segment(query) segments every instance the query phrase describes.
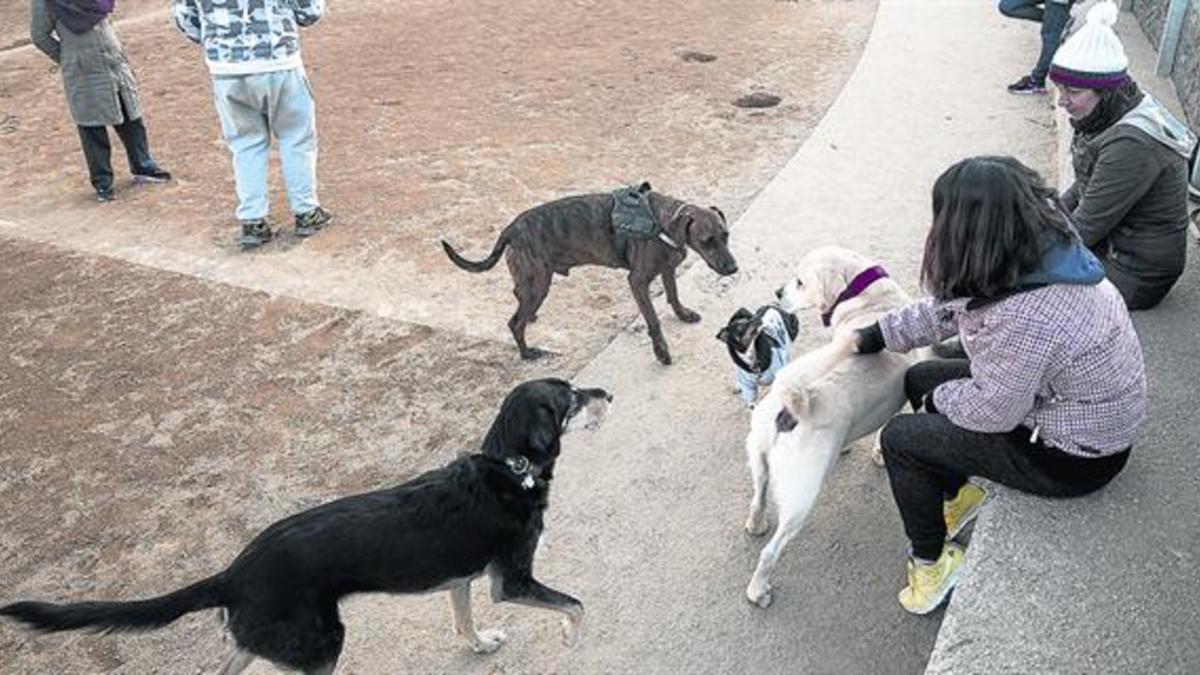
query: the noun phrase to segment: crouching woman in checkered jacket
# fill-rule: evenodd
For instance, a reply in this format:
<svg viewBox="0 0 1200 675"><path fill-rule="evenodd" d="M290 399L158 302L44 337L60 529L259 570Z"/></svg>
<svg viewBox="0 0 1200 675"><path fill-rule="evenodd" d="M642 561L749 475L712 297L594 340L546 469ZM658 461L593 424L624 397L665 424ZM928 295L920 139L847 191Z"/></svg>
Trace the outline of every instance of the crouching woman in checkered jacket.
<svg viewBox="0 0 1200 675"><path fill-rule="evenodd" d="M857 335L859 353L887 350L903 352L958 335L969 359L920 361L905 374L906 393L918 414L897 415L882 429L881 445L890 482L911 546L907 585L898 597L905 610L920 614L933 610L946 598L956 581L964 551L949 541L975 516L987 493L967 479L974 475L1027 492L1050 497L1074 497L1100 489L1123 469L1148 406L1141 347L1120 292L1104 277L1103 265L1084 246L1052 192L1035 172L1009 157L975 157L958 162L939 177L933 189L933 222L925 244L921 276L930 297L889 313Z"/></svg>

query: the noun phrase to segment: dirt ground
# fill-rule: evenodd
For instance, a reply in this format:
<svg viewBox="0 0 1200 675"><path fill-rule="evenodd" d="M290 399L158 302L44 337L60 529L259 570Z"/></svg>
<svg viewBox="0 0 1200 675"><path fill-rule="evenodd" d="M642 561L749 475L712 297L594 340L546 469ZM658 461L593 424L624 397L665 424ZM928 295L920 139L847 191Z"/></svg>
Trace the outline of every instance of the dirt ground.
<svg viewBox="0 0 1200 675"><path fill-rule="evenodd" d="M57 75L38 51L23 45L26 4L15 0L0 7L0 217L15 224L0 231L0 501L0 598L132 597L161 592L221 568L258 529L284 515L339 495L397 482L475 445L508 387L531 376L574 373L637 315L622 273L586 268L557 281L529 339L557 354L533 365L519 362L504 324L514 305L505 272L471 276L449 265L435 243L444 234L471 255L484 252L513 215L546 199L648 179L662 192L721 206L733 220L800 144L844 83L870 31L875 2L558 1L486 2L342 0L304 39L304 56L319 104L321 200L339 217L335 227L302 245L290 237L248 256L233 249L233 185L199 52L172 28L158 0L121 1L118 28L141 84L154 154L178 179L163 188L133 188L119 167L118 202L94 204ZM188 617L166 631L136 638L39 637L0 627L0 671L25 673L193 673L213 670L221 652L210 616ZM744 110L731 101L755 93L780 96L776 107ZM275 219L289 220L275 165ZM460 649L449 636L428 649ZM696 330L715 332L718 318L708 317ZM644 360L630 367L655 368L647 342ZM707 62L684 58L691 51L717 57Z"/></svg>

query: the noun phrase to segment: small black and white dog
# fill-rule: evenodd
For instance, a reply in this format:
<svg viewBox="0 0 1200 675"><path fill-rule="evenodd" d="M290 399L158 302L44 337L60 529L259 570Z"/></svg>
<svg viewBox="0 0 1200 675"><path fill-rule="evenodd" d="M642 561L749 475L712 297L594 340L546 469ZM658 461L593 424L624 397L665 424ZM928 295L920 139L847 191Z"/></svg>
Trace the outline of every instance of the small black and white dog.
<svg viewBox="0 0 1200 675"><path fill-rule="evenodd" d="M495 651L506 636L499 630L476 631L471 615L470 583L486 571L490 574L492 598L564 613L564 637L570 644L581 625L584 610L579 600L539 583L531 573L562 434L581 427L594 428L602 421L612 397L603 389L578 389L563 380L544 379L522 383L509 393L484 440L481 454L466 455L397 487L343 498L278 521L259 534L223 572L166 595L141 601L70 603L18 602L0 608L0 613L44 632L84 629L100 631L136 631L160 628L183 615L207 608L223 608L231 649L220 673L237 675L258 656L284 668L312 674L332 674L343 645L344 630L337 603L345 595L368 592L413 593L447 590L450 594L456 629L479 654Z"/></svg>
<svg viewBox="0 0 1200 675"><path fill-rule="evenodd" d="M748 407L753 407L757 399L759 386L770 386L776 373L788 362L790 346L798 334L799 324L796 316L773 304L760 307L753 313L744 308L739 308L715 337L726 344L731 359L735 367L735 382L741 398Z"/></svg>

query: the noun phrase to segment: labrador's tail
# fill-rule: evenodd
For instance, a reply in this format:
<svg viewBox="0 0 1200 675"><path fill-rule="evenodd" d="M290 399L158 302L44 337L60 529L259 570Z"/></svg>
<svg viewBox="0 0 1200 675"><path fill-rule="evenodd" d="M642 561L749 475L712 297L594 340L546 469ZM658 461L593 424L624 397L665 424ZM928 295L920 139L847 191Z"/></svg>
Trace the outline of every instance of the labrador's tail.
<svg viewBox="0 0 1200 675"><path fill-rule="evenodd" d="M777 419L777 427L780 432L786 432L795 427L797 419L806 415L813 402L813 385L825 377L847 358L856 352L856 331L849 330L834 337L832 341L804 355L803 359L785 367L785 372L789 367L794 366L793 372L785 374L782 370L776 378L781 386L780 397L783 407Z"/></svg>

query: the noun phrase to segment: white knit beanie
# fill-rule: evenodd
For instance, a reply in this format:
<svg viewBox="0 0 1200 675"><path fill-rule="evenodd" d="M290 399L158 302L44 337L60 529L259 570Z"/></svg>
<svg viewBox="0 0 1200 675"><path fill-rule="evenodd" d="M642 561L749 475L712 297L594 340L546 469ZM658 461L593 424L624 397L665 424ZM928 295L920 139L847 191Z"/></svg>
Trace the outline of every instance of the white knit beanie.
<svg viewBox="0 0 1200 675"><path fill-rule="evenodd" d="M1049 77L1053 82L1071 87L1102 90L1116 88L1128 81L1128 59L1121 43L1113 29L1119 14L1118 6L1109 0L1101 0L1087 12L1085 25L1073 34L1058 48L1049 71Z"/></svg>

